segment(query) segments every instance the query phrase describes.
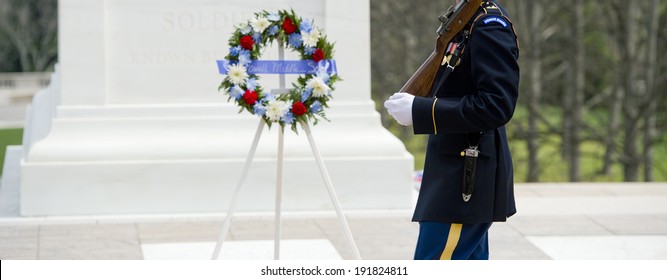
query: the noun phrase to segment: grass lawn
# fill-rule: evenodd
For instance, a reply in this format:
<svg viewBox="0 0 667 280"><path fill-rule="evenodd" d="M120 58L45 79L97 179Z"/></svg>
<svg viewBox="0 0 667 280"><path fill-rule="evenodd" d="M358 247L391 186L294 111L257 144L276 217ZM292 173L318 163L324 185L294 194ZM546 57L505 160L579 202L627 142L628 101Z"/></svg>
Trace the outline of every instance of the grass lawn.
<svg viewBox="0 0 667 280"><path fill-rule="evenodd" d="M6 146L11 145L20 145L22 142L23 129L19 128L15 129L0 129L0 177L2 174L4 163L4 159L6 150Z"/></svg>
<svg viewBox="0 0 667 280"><path fill-rule="evenodd" d="M597 142L591 141L586 141L581 144L581 163L580 161L582 181L589 182L623 182L623 170L621 164L617 163L612 166L611 175L599 174L603 164L604 146ZM557 135L553 135L541 142L539 155L540 173L540 182L568 182L568 163L563 159L560 139ZM525 182L528 170L528 152L525 141L520 139L509 139L513 159L515 176L515 182ZM654 181L661 182L667 181L667 160L667 145L662 145L658 144L654 146ZM415 161L414 165L416 170L423 169L425 154L425 150L426 136L412 136L408 139L403 141L406 145L408 151L414 155Z"/></svg>

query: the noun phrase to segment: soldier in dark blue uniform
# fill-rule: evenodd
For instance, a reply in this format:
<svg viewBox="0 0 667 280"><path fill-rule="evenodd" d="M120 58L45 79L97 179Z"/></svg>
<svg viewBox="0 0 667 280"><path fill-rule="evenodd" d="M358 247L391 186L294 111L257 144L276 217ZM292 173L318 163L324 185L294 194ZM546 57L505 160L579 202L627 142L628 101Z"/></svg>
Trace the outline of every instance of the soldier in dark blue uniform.
<svg viewBox="0 0 667 280"><path fill-rule="evenodd" d="M420 232L414 259L488 259L488 230L493 221L504 221L516 212L513 187L513 166L504 125L512 118L518 97L519 73L518 59L519 53L517 38L507 13L494 1L484 2L465 30L467 36L458 39L465 45L457 67L441 84L442 66L436 79L431 97L416 97L406 93L397 93L384 103L390 114L402 125L413 125L415 134L430 134L421 189L412 221L420 222Z"/></svg>

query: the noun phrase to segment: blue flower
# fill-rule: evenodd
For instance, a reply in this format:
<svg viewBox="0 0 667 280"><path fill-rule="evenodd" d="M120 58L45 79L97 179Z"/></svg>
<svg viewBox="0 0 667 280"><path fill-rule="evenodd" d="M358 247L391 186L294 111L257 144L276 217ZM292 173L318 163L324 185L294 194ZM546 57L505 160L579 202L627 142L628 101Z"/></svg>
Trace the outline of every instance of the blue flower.
<svg viewBox="0 0 667 280"><path fill-rule="evenodd" d="M288 111L281 119L285 124L292 124L294 121L294 117L292 113L293 112Z"/></svg>
<svg viewBox="0 0 667 280"><path fill-rule="evenodd" d="M271 21L279 21L280 19L280 15L278 13L274 12L272 13L270 13L267 17L268 20Z"/></svg>
<svg viewBox="0 0 667 280"><path fill-rule="evenodd" d="M230 48L229 52L231 56L236 56L240 53L238 52L241 51L241 47L239 46L235 46Z"/></svg>
<svg viewBox="0 0 667 280"><path fill-rule="evenodd" d="M247 67L251 62L250 58L246 56L239 56L239 64L240 64Z"/></svg>
<svg viewBox="0 0 667 280"><path fill-rule="evenodd" d="M248 90L255 91L258 85L258 81L257 83L256 78L249 78L247 82L246 87Z"/></svg>
<svg viewBox="0 0 667 280"><path fill-rule="evenodd" d="M322 111L322 104L318 101L316 101L312 103L310 107L310 111L314 113L318 113L318 112Z"/></svg>
<svg viewBox="0 0 667 280"><path fill-rule="evenodd" d="M262 99L268 102L269 101L274 101L275 99L275 95L269 92L270 93L267 93L265 97Z"/></svg>
<svg viewBox="0 0 667 280"><path fill-rule="evenodd" d="M328 83L330 76L326 73L326 69L320 68L319 68L317 73L316 76L317 77L321 79L324 83Z"/></svg>
<svg viewBox="0 0 667 280"><path fill-rule="evenodd" d="M308 47L304 48L304 53L308 55L312 55L315 52L316 48L311 47Z"/></svg>
<svg viewBox="0 0 667 280"><path fill-rule="evenodd" d="M234 85L230 90L229 92L230 96L236 100L238 100L243 96L244 92L238 85Z"/></svg>
<svg viewBox="0 0 667 280"><path fill-rule="evenodd" d="M253 41L257 44L261 44L262 40L262 36L261 33L256 32L252 35Z"/></svg>
<svg viewBox="0 0 667 280"><path fill-rule="evenodd" d="M241 50L239 53L238 59L240 64L244 66L246 66L251 63L250 52L247 50Z"/></svg>
<svg viewBox="0 0 667 280"><path fill-rule="evenodd" d="M271 35L272 36L277 34L279 30L279 27L276 25L272 25L269 29L268 31L270 36Z"/></svg>
<svg viewBox="0 0 667 280"><path fill-rule="evenodd" d="M328 68L330 68L330 62L326 60L321 60L323 61L318 62L316 74L317 78L318 77L324 81L324 83L328 83L330 76L327 72Z"/></svg>
<svg viewBox="0 0 667 280"><path fill-rule="evenodd" d="M310 98L310 97L312 93L312 88L308 89L303 92L302 91L301 97L301 101L304 102L309 98Z"/></svg>
<svg viewBox="0 0 667 280"><path fill-rule="evenodd" d="M259 116L263 116L266 112L266 107L262 105L262 102L257 102L254 106L254 113Z"/></svg>
<svg viewBox="0 0 667 280"><path fill-rule="evenodd" d="M303 20L300 25L300 29L302 32L309 33L312 31L312 22L309 20Z"/></svg>
<svg viewBox="0 0 667 280"><path fill-rule="evenodd" d="M240 29L242 30L240 30L243 35L247 35L252 31L252 27L249 25L245 25L245 26Z"/></svg>
<svg viewBox="0 0 667 280"><path fill-rule="evenodd" d="M290 35L288 40L290 45L294 48L299 48L302 44L302 39L301 34L295 32Z"/></svg>

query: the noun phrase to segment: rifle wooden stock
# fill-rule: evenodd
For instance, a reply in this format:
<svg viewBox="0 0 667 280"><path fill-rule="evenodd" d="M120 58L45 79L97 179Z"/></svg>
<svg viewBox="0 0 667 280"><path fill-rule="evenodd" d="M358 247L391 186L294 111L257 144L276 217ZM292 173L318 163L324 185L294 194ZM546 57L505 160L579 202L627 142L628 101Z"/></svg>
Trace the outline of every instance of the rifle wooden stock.
<svg viewBox="0 0 667 280"><path fill-rule="evenodd" d="M435 49L400 90L400 92L405 92L417 96L425 97L430 95L435 78L443 60L447 45L465 26L475 14L481 5L482 0L463 0L454 8L450 8L446 15L441 16L442 24L438 31ZM447 17L443 21L442 17Z"/></svg>

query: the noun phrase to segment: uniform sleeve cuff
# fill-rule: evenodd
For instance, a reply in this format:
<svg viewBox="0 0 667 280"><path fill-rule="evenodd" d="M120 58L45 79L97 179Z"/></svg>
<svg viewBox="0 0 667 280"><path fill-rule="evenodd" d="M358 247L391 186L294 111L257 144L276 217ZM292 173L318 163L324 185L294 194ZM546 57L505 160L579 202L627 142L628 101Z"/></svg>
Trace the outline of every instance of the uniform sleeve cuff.
<svg viewBox="0 0 667 280"><path fill-rule="evenodd" d="M437 129L434 122L434 104L438 98L415 97L413 103L412 109L413 125L413 129L415 134L436 134Z"/></svg>

